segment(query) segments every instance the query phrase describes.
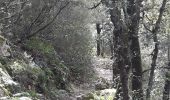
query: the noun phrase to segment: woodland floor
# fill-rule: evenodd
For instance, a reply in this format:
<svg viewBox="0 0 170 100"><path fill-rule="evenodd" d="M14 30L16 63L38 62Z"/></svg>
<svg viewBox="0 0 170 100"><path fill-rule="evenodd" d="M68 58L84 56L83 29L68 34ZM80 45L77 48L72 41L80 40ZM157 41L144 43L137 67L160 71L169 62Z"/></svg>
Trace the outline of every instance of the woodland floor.
<svg viewBox="0 0 170 100"><path fill-rule="evenodd" d="M112 62L113 62L110 58L94 57L93 60L93 66L95 70L95 73L96 79L104 78L105 79L108 81L112 81L112 75L113 77L112 72ZM95 84L97 81L98 80L94 80L89 83L87 83L81 84L78 88L77 86L74 90L74 96L76 97L89 93L93 91L95 91Z"/></svg>

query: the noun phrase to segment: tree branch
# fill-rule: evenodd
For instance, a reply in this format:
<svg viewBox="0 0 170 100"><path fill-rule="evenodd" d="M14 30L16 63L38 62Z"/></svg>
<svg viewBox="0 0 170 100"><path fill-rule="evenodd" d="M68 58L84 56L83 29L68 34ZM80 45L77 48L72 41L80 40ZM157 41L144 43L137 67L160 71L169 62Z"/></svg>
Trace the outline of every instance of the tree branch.
<svg viewBox="0 0 170 100"><path fill-rule="evenodd" d="M31 34L28 35L22 38L20 38L22 39L16 42L19 43L20 43L24 41L29 39L37 34L41 31L45 29L52 24L61 12L62 10L66 8L69 4L71 2L67 2L64 6L60 8L56 15L54 16L52 20L48 22L48 23L37 30Z"/></svg>
<svg viewBox="0 0 170 100"><path fill-rule="evenodd" d="M151 69L149 78L148 87L146 91L146 100L149 100L150 98L152 88L153 84L154 74L155 76L154 71L156 67L157 59L157 58L159 50L159 46L157 34L158 33L160 29L160 25L162 20L163 15L167 1L168 0L163 0L162 5L160 9L158 18L154 27L152 30L153 38L154 43L155 41L155 49L154 47L152 58Z"/></svg>
<svg viewBox="0 0 170 100"><path fill-rule="evenodd" d="M154 68L157 69L170 69L169 67L156 67L158 68ZM150 68L145 70L142 72L142 74L147 73L145 72L152 70Z"/></svg>
<svg viewBox="0 0 170 100"><path fill-rule="evenodd" d="M152 33L152 30L148 27L147 26L144 21L144 20L145 15L148 20L148 18L145 14L145 12L143 12L142 21L144 28L148 31Z"/></svg>
<svg viewBox="0 0 170 100"><path fill-rule="evenodd" d="M98 3L96 5L95 3L93 7L89 8L87 8L91 10L97 8L101 3L102 5L102 0Z"/></svg>

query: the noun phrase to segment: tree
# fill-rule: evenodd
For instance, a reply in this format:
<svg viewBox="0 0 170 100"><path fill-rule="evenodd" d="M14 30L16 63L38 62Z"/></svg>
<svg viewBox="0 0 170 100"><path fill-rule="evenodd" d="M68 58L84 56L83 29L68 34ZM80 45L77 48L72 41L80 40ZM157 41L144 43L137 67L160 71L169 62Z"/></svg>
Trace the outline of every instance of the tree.
<svg viewBox="0 0 170 100"><path fill-rule="evenodd" d="M151 32L152 32L153 36L153 39L155 43L155 47L152 54L152 58L151 69L149 78L148 87L146 93L146 100L150 100L150 95L153 84L154 74L154 72L156 65L157 58L159 49L158 50L159 45L158 41L157 34L158 33L160 29L160 25L162 20L163 15L167 1L168 0L163 0L162 3L162 5L159 12L159 15L154 27Z"/></svg>
<svg viewBox="0 0 170 100"><path fill-rule="evenodd" d="M161 100L167 100L170 98L169 94L170 96L170 79L169 74L170 76L169 71L169 70L168 68L165 74L165 83L163 93L163 99ZM170 65L170 40L169 27L170 29L169 25L169 21L166 21L167 25L166 27L167 27L166 31L167 35L168 40L167 38L168 50L168 55L167 53L168 59L168 65L167 65L169 69ZM168 19L169 19L169 18L168 17Z"/></svg>
<svg viewBox="0 0 170 100"><path fill-rule="evenodd" d="M120 84L122 88L122 100L129 100L129 96L128 81L128 73L127 69L129 66L128 49L129 51L128 40L128 33L127 28L125 24L122 19L121 10L121 1L119 0L112 0L112 5L110 10L111 20L114 25L114 33L113 31L114 39L114 43L115 41L114 47L116 60L116 64L119 70L120 78Z"/></svg>
<svg viewBox="0 0 170 100"><path fill-rule="evenodd" d="M55 86L53 88L63 89L67 89L68 81L78 81L83 82L91 76L93 71L91 67L91 35L89 31L87 23L88 14L87 9L85 11L84 5L81 1L63 0L4 0L0 2L0 14L3 14L2 19L0 19L0 24L3 24L2 31L3 35L10 40L11 44L16 46L22 50L32 55L34 61L37 65L41 66L42 70L47 72L51 78L51 82L54 82ZM40 87L46 86L42 83L40 82ZM6 14L14 14L13 16L9 16ZM7 36L7 33L9 33L12 35ZM49 90L49 87L51 90L51 86L47 86Z"/></svg>
<svg viewBox="0 0 170 100"><path fill-rule="evenodd" d="M101 55L101 44L100 46L101 42L101 40L100 37L101 39L100 33L101 35L101 30L100 23L98 23L96 24L97 36L97 56Z"/></svg>
<svg viewBox="0 0 170 100"><path fill-rule="evenodd" d="M125 8L125 15L127 11L127 16L125 17L127 21L128 25L127 24L128 28L129 40L130 46L129 44L130 48L131 61L132 75L132 90L134 94L133 95L133 100L134 100L138 99L143 100L143 96L142 79L142 66L141 57L139 41L138 36L140 22L140 18L141 8L142 4L141 4L143 0L126 0L128 1L126 5L127 5L127 8Z"/></svg>
<svg viewBox="0 0 170 100"><path fill-rule="evenodd" d="M124 45L127 46L125 51L127 54L125 60L126 58L126 65L124 66L132 67L133 78L132 79L132 91L134 92L133 97L133 99L137 99L138 98L143 99L142 81L142 71L141 58L139 42L138 36L139 24L140 20L140 16L141 0L137 1L129 0L127 3L123 2L124 4L122 9L124 10L124 17L125 21L120 23L117 20L119 20L123 19L121 13L121 11L119 11L119 13L112 12L111 15L111 18L113 23L118 23L116 27L115 24L114 25L114 31L121 27L122 26L124 27L120 29L123 30L124 30L125 34L129 34L124 36L127 40L126 42L131 43L129 44ZM130 52L131 54L131 61L128 54L128 53ZM114 5L112 9L116 9ZM114 37L114 41L116 37L116 35L115 34ZM115 45L115 49L118 49L117 45L116 47ZM120 0L119 4L123 3ZM116 16L115 18L112 17L112 16ZM127 50L130 48L130 51ZM126 72L127 73L128 73L128 69ZM127 75L126 77L128 77L128 74ZM115 53L117 53L116 50ZM118 40L121 41L123 40ZM121 71L120 74L121 76ZM115 2L114 0L113 2ZM119 46L121 46L120 44Z"/></svg>

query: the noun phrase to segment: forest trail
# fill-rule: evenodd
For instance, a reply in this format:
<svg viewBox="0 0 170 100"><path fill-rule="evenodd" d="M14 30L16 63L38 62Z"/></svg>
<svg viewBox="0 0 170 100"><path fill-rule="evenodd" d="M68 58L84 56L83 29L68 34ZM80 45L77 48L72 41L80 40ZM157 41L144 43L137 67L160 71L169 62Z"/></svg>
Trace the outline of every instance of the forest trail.
<svg viewBox="0 0 170 100"><path fill-rule="evenodd" d="M74 93L74 95L76 98L81 97L81 96L92 92L95 91L95 84L101 80L99 79L103 79L107 81L112 82L112 75L113 77L112 72L112 67L113 61L111 59L107 58L98 57L94 57L92 61L94 70L95 70L95 75L97 80L95 80L89 83L85 83L80 85L79 87L75 88Z"/></svg>
<svg viewBox="0 0 170 100"><path fill-rule="evenodd" d="M93 61L93 65L96 72L99 78L100 77L101 77L109 81L112 81L112 75L113 77L112 68L113 61L109 58L107 58L95 57Z"/></svg>

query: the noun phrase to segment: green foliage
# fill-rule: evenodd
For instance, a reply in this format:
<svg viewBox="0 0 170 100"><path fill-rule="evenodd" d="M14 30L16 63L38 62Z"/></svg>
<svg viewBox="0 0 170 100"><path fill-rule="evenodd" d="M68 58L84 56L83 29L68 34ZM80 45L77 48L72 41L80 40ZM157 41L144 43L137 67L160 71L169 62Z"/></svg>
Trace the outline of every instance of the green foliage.
<svg viewBox="0 0 170 100"><path fill-rule="evenodd" d="M36 50L42 53L43 54L49 54L49 55L54 53L55 49L54 48L51 44L46 41L41 39L42 38L36 37L34 37L30 39L27 44L27 47L31 49Z"/></svg>
<svg viewBox="0 0 170 100"><path fill-rule="evenodd" d="M64 62L65 65L68 66L69 69L73 80L79 80L89 79L89 76L92 76L92 68L90 67L91 65L91 51L92 53L91 46L91 39L89 34L83 33L78 33L74 31L69 31L73 33L62 33L66 35L66 36L69 35L69 37L67 37L67 39L60 41L60 36L58 33L58 38L57 38L55 43L53 44L56 44L56 50L61 57Z"/></svg>
<svg viewBox="0 0 170 100"><path fill-rule="evenodd" d="M29 90L28 92L30 96L31 97L35 100L38 100L37 92L32 90Z"/></svg>
<svg viewBox="0 0 170 100"><path fill-rule="evenodd" d="M42 92L48 92L48 91L51 87L55 87L54 83L55 84L54 82L55 80L53 72L48 68L43 69L43 73L42 71L38 76L38 78L36 82L37 82L37 84L39 87L40 88L44 91Z"/></svg>
<svg viewBox="0 0 170 100"><path fill-rule="evenodd" d="M7 64L6 60L4 58L0 57L0 63L3 65Z"/></svg>
<svg viewBox="0 0 170 100"><path fill-rule="evenodd" d="M166 80L169 80L170 82L170 72L167 72L166 75Z"/></svg>
<svg viewBox="0 0 170 100"><path fill-rule="evenodd" d="M69 69L59 60L58 55L57 56L54 48L53 45L48 42L47 41L42 39L43 38L35 37L33 38L32 38L28 41L26 46L30 49L37 52L38 53L39 53L44 57L43 59L47 66L45 66L41 69L43 70L38 76L38 81L37 81L41 89L42 87L43 91L45 91L49 90L50 87L51 89L50 85L54 86L52 87L62 88L61 84L66 84L68 83Z"/></svg>
<svg viewBox="0 0 170 100"><path fill-rule="evenodd" d="M16 43L18 47L20 46L25 48L30 55L31 53L31 59L35 59L35 63L39 65L33 66L29 64L29 60L27 58L21 57L18 60L17 58L9 65L12 70L12 75L16 81L20 83L22 88L24 91L28 90L28 85L32 85L35 89L35 91L41 90L41 92L46 93L50 93L51 89L61 88L65 89L68 86L62 86L68 84L71 79L76 80L88 79L91 74L88 74L92 71L91 67L91 35L89 30L87 26L88 26L87 22L88 12L82 7L82 3L78 1L70 1L73 6L67 7L66 6L67 10L62 10L62 12L52 24L47 28L45 28L29 39L25 38L33 33L37 30L46 25L50 22L56 13L59 7L65 4L62 0L62 2L54 0L47 0L43 1L39 0L28 0L22 5L16 1L18 3L14 6L12 6L13 10L9 9L5 9L7 13L12 14L18 11L18 6L22 8L22 13L19 12L23 17L13 16L13 18L9 18L10 24L4 22L4 26L10 26L8 27L11 31L11 34L8 39L14 39L10 41L15 44ZM23 40L19 46L16 42L19 42L16 40ZM15 51L23 56L21 50L17 50ZM4 29L3 33L9 33L9 30ZM37 60L38 56L42 61ZM11 1L13 4L16 0ZM13 20L17 20L14 24ZM28 61L24 60L27 59Z"/></svg>

